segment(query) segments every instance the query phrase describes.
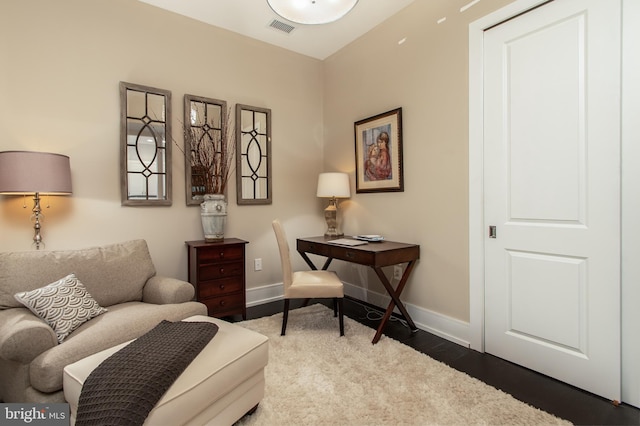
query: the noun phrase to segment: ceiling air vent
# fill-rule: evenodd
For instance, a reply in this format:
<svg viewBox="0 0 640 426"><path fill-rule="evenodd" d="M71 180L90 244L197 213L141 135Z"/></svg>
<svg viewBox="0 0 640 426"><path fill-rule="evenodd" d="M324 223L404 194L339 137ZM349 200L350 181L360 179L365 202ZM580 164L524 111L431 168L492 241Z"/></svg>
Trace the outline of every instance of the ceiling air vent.
<svg viewBox="0 0 640 426"><path fill-rule="evenodd" d="M277 30L287 33L287 34L292 32L296 27L290 25L281 21L274 19L274 21L273 19L269 25L269 26Z"/></svg>

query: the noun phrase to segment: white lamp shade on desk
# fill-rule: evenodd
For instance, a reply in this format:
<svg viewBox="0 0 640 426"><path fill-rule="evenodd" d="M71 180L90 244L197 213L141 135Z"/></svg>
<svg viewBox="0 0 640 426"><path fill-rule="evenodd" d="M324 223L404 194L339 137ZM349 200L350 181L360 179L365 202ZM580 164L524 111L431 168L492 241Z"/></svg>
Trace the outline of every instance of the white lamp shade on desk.
<svg viewBox="0 0 640 426"><path fill-rule="evenodd" d="M42 195L51 194L67 195L72 193L70 162L69 157L58 154L40 152L18 151L5 151L0 153L0 194L33 194L38 193Z"/></svg>
<svg viewBox="0 0 640 426"><path fill-rule="evenodd" d="M347 173L333 172L321 173L318 178L317 197L328 198L349 198L350 194L349 177Z"/></svg>
<svg viewBox="0 0 640 426"><path fill-rule="evenodd" d="M324 237L338 237L343 235L339 228L337 218L337 198L350 198L350 192L349 177L347 173L333 172L321 173L318 178L317 197L330 198L329 206L324 211L325 218L327 225L327 230Z"/></svg>

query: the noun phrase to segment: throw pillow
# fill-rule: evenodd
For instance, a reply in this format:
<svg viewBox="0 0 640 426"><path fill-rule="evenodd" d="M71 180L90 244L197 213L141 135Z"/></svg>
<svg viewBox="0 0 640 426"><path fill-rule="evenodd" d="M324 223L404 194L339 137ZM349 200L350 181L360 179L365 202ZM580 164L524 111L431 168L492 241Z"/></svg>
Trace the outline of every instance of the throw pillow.
<svg viewBox="0 0 640 426"><path fill-rule="evenodd" d="M24 305L36 315L48 323L56 333L58 340L61 344L68 335L85 322L107 311L96 302L76 276L72 273L62 279L38 289L26 292L21 292L14 295L15 299Z"/></svg>

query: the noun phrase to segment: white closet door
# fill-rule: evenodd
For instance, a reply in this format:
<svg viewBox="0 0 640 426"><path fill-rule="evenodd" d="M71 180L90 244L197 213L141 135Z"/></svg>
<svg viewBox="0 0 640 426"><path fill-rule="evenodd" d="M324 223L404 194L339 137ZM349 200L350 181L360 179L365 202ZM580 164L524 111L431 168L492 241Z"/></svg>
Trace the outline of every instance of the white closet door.
<svg viewBox="0 0 640 426"><path fill-rule="evenodd" d="M485 31L484 40L484 213L487 235L485 242L485 343L487 352L613 400L620 400L620 52L621 13L620 2L615 0L556 0ZM488 234L490 226L495 226L495 239Z"/></svg>

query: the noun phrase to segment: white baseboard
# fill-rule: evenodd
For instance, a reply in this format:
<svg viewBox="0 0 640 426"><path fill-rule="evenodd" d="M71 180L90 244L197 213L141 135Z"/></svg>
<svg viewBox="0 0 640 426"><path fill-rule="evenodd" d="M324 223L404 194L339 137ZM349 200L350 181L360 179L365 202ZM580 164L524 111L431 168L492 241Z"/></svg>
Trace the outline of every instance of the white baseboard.
<svg viewBox="0 0 640 426"><path fill-rule="evenodd" d="M469 332L470 328L469 323L458 320L405 302L405 306L409 314L418 328L463 346L469 347ZM384 310L391 300L390 296L372 291L349 283L345 283L345 294L356 299L363 301L378 307ZM397 307L394 312L399 313Z"/></svg>
<svg viewBox="0 0 640 426"><path fill-rule="evenodd" d="M246 306L249 307L260 305L283 299L283 283L277 283L255 288L246 289Z"/></svg>
<svg viewBox="0 0 640 426"><path fill-rule="evenodd" d="M469 347L470 326L468 322L461 321L423 308L405 302L405 306L418 328L465 347ZM278 283L255 288L247 289L247 307L255 306L283 299L283 283ZM377 307L387 307L391 299L388 295L384 295L349 283L345 283L345 294L355 299L360 300ZM395 313L399 313L396 307Z"/></svg>

